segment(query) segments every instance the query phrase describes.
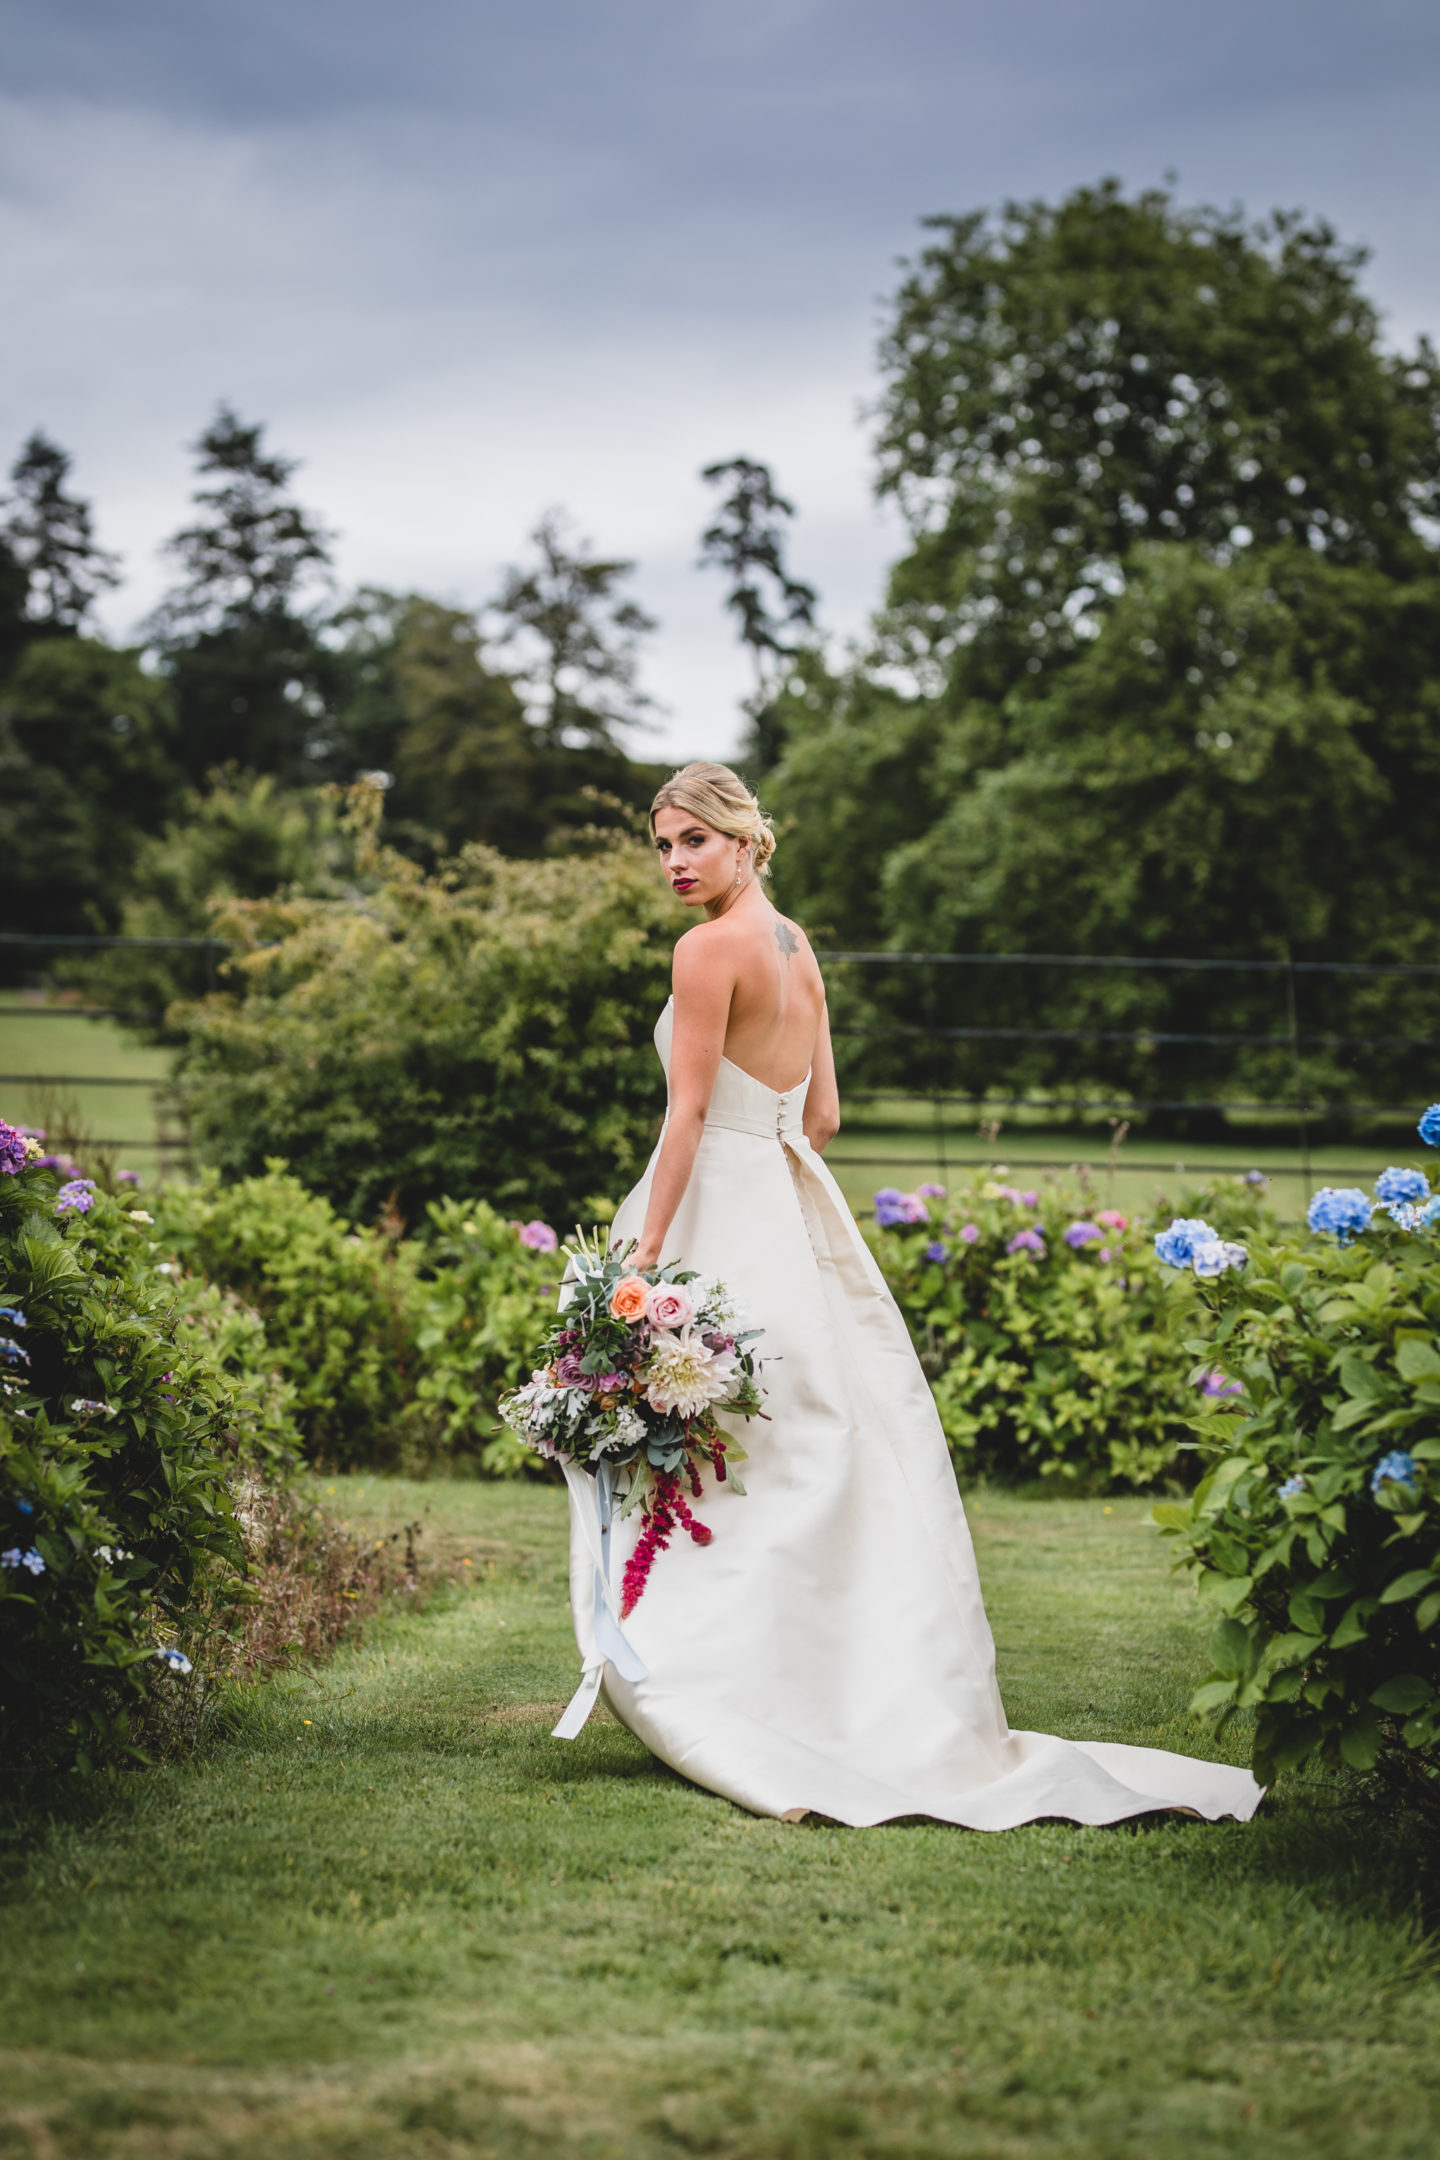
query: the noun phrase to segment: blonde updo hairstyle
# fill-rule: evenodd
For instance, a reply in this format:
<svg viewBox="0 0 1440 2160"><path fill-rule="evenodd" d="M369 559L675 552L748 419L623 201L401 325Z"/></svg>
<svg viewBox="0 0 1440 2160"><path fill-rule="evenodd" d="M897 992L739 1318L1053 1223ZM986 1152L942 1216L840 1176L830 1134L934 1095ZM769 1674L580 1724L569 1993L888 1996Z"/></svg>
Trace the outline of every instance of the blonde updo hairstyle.
<svg viewBox="0 0 1440 2160"><path fill-rule="evenodd" d="M770 875L769 863L776 846L775 833L755 797L730 767L698 760L677 771L658 791L649 810L649 827L654 838L656 813L667 807L683 810L730 839L749 841L753 872L764 879Z"/></svg>

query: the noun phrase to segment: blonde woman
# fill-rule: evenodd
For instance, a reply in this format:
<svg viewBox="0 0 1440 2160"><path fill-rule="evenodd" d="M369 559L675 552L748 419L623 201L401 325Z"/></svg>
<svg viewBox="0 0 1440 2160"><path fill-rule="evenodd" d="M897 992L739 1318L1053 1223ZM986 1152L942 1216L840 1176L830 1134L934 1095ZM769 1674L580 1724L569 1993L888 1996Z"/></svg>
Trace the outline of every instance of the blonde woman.
<svg viewBox="0 0 1440 2160"><path fill-rule="evenodd" d="M761 1329L767 1417L743 1428L745 1496L709 1482L695 1510L715 1533L704 1550L681 1538L668 1550L609 1657L595 1645L594 1532L575 1505L571 1575L575 1628L588 1676L562 1729L568 1736L601 1686L616 1715L659 1757L681 1774L759 1815L795 1819L810 1811L855 1826L918 1814L989 1831L1048 1816L1098 1824L1164 1808L1249 1818L1262 1795L1248 1771L1142 1748L1009 1731L996 1684L994 1652L964 1512L935 1408L902 1319L821 1155L840 1125L822 974L802 930L775 910L764 888L776 839L756 800L728 767L700 762L677 772L656 794L649 821L661 868L678 900L700 917L675 946L672 995L655 1030L670 1095L664 1129L649 1167L616 1216L616 1237L638 1240L637 1265L676 1260L725 1282ZM611 1581L618 1581L640 1525L635 1517L611 1532Z"/></svg>

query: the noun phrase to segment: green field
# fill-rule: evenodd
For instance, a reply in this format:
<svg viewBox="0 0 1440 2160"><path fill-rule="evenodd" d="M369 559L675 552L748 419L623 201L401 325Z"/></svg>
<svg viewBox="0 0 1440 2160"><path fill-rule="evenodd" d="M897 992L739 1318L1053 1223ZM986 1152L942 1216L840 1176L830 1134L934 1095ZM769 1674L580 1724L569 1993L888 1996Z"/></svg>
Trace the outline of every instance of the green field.
<svg viewBox="0 0 1440 2160"><path fill-rule="evenodd" d="M117 1167L133 1167L150 1180L162 1162L172 1166L180 1157L173 1145L162 1154L158 1143L179 1138L174 1118L166 1118L159 1092L170 1075L171 1053L149 1046L111 1020L90 1020L54 1002L44 1003L14 991L0 992L0 1115L11 1122L46 1129L52 1142L80 1155L85 1145L110 1144Z"/></svg>
<svg viewBox="0 0 1440 2160"><path fill-rule="evenodd" d="M432 2160L430 2156L906 2160L1428 2160L1440 2137L1439 1983L1417 1912L1415 1862L1333 1785L1295 1784L1245 1827L1164 1818L1113 1830L1045 1824L991 1838L926 1823L858 1831L757 1821L661 1769L618 1724L599 1718L568 1748L547 1733L577 1674L564 1600L565 1501L551 1489L369 1480L333 1480L326 1497L358 1530L420 1517L441 1585L425 1610L393 1617L323 1672L258 1689L198 1761L120 1780L105 1810L12 1845L0 1985L0 2154L181 2160ZM972 1508L1014 1724L1213 1751L1183 1709L1205 1636L1192 1591L1172 1579L1143 1506L980 1496Z"/></svg>

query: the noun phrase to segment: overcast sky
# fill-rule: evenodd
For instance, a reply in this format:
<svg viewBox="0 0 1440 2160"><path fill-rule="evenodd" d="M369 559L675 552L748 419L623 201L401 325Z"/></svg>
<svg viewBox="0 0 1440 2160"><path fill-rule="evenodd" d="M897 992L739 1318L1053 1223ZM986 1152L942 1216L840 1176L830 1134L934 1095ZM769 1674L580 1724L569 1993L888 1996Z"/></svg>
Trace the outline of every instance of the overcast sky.
<svg viewBox="0 0 1440 2160"><path fill-rule="evenodd" d="M1439 326L1440 7L1432 0L994 0L435 0L0 0L0 456L38 424L77 455L76 478L128 573L106 619L124 631L153 603L164 575L155 548L185 511L190 443L222 397L304 461L298 491L339 533L339 575L478 603L546 505L563 504L601 548L638 558L637 595L660 619L647 682L669 710L648 755L726 752L744 673L714 575L693 567L709 499L697 468L738 451L767 460L798 505L793 568L821 588L826 627L842 638L862 625L898 536L871 498L868 424L877 323L921 214L1062 191L1110 172L1137 187L1175 170L1182 198L1319 212L1375 251L1368 281L1397 343Z"/></svg>

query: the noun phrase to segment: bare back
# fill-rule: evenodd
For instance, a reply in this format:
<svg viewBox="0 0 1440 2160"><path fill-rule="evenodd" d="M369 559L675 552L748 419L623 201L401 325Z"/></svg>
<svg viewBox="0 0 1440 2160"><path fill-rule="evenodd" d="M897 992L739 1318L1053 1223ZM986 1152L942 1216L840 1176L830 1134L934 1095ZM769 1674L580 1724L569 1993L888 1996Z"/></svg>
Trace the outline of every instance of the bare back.
<svg viewBox="0 0 1440 2160"><path fill-rule="evenodd" d="M818 965L803 930L785 919L757 889L746 905L688 931L685 941L723 942L723 957L734 978L722 1055L731 1063L780 1094L799 1086L811 1071L825 1009L825 990Z"/></svg>

